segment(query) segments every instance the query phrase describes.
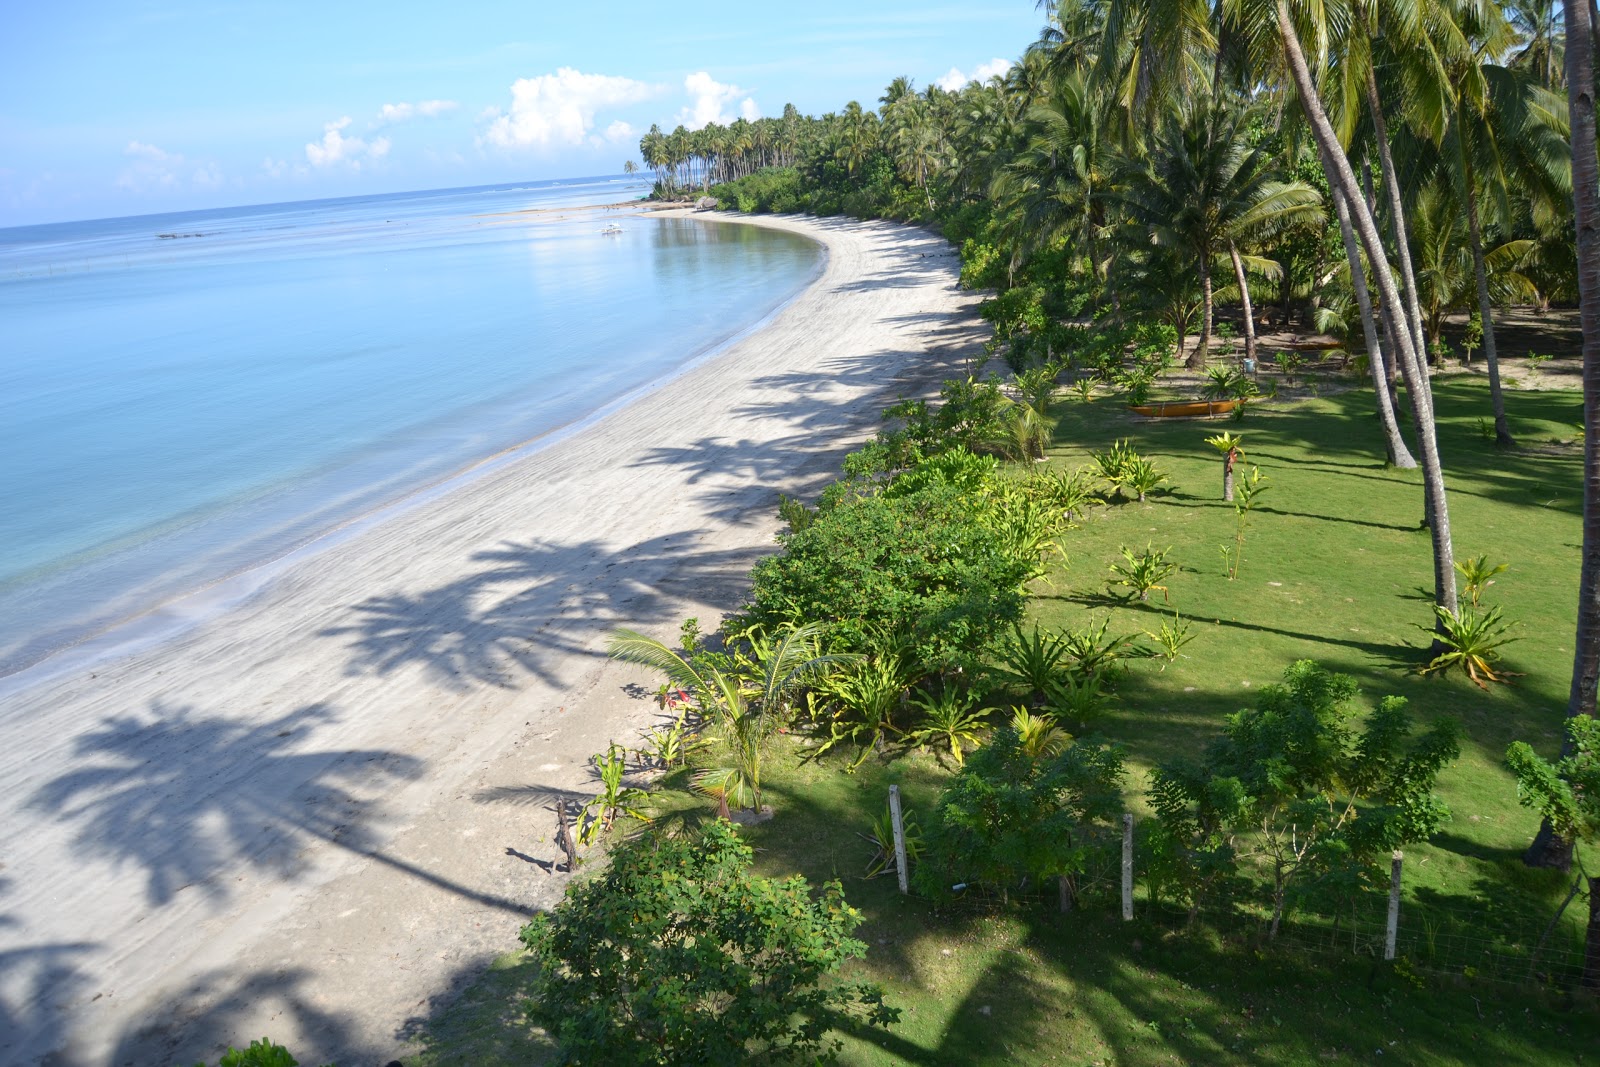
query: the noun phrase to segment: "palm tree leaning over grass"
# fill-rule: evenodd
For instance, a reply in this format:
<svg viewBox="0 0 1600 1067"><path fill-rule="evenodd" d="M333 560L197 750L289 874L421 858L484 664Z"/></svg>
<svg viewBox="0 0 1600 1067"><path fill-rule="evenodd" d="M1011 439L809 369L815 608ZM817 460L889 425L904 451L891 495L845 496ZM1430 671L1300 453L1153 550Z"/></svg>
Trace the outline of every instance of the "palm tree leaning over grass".
<svg viewBox="0 0 1600 1067"><path fill-rule="evenodd" d="M1578 256L1578 280L1582 334L1585 443L1583 532L1574 661L1567 717L1594 716L1600 683L1600 167L1596 155L1594 43L1590 4L1585 3L1563 4L1571 136L1574 209ZM1568 868L1572 862L1572 843L1555 834L1547 818L1524 858L1529 865ZM1571 730L1561 752L1564 757L1573 755Z"/></svg>
<svg viewBox="0 0 1600 1067"><path fill-rule="evenodd" d="M713 666L698 669L691 659L653 638L623 628L613 634L608 651L611 657L659 670L673 685L692 690L703 715L722 732L727 745L728 763L702 770L696 777L696 785L719 799L719 808L725 815L727 807L748 797L751 810L761 810L761 768L765 747L794 691L832 665L855 661L859 656L823 655L816 650L825 628L815 623L787 629L773 639L752 639L753 669L745 673Z"/></svg>
<svg viewBox="0 0 1600 1067"><path fill-rule="evenodd" d="M1426 368L1415 344L1415 334L1395 311L1404 306L1389 267L1386 251L1348 159L1328 117L1304 51L1288 0L1271 0L1271 24L1330 181L1345 198L1355 230L1378 285L1380 303L1392 353L1406 380L1424 475L1426 513L1433 550L1435 605L1454 613L1458 608L1448 512ZM1246 0L1240 5L1264 20L1254 28L1257 41L1265 37L1266 4ZM1327 41L1326 27L1321 28L1319 40Z"/></svg>

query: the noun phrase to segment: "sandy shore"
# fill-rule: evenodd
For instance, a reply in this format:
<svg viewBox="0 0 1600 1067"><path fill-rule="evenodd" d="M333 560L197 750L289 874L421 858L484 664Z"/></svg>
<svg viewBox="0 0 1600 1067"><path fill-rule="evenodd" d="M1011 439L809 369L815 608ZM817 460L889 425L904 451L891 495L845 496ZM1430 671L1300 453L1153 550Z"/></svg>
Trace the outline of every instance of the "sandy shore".
<svg viewBox="0 0 1600 1067"><path fill-rule="evenodd" d="M186 1064L263 1033L292 1045L302 1063L382 1064L409 1048L407 1035L513 941L524 916L560 898L552 797L593 792L586 759L612 739L629 744L657 716L640 671L604 660L605 634L623 623L669 637L686 614L711 620L740 602L749 565L772 548L777 492L812 493L897 394L926 392L983 337L946 243L915 228L838 221L761 219L822 241L829 253L823 276L761 330L627 408L295 563L244 602L160 646L55 677L4 699L0 736L0 1064Z"/></svg>

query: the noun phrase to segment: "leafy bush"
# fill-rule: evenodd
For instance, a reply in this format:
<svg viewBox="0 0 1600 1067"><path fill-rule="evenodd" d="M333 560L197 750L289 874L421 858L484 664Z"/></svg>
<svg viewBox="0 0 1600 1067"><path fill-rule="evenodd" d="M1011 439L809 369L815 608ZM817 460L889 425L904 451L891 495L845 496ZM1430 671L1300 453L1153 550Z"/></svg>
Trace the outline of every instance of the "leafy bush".
<svg viewBox="0 0 1600 1067"><path fill-rule="evenodd" d="M252 1042L245 1050L237 1050L231 1047L221 1057L218 1067L298 1067L298 1063L285 1047L272 1042L268 1037ZM195 1067L206 1067L202 1062Z"/></svg>
<svg viewBox="0 0 1600 1067"><path fill-rule="evenodd" d="M975 753L943 792L931 827L924 831L924 861L917 871L918 886L932 897L948 896L955 884L981 887L1005 899L1028 879L1072 877L1084 870L1092 853L1116 837L1111 822L1121 810L1122 755L1115 748L1087 741L1074 744L1050 759L1037 760L1030 756L1015 729L1006 728Z"/></svg>
<svg viewBox="0 0 1600 1067"><path fill-rule="evenodd" d="M789 213L805 209L805 201L799 172L794 168L767 167L733 181L714 186L710 193L718 199L718 207L723 210L737 210L744 213Z"/></svg>
<svg viewBox="0 0 1600 1067"><path fill-rule="evenodd" d="M594 880L569 886L564 900L551 914L538 916L522 930L521 939L540 964L529 990L528 1018L553 1033L572 1064L635 1065L833 1062L841 1043L827 1034L844 1013L860 1011L869 1026L888 1026L899 1018L875 986L827 982L844 960L863 956L866 947L849 935L863 920L845 901L838 881L828 883L816 898L802 876L777 881L749 874L751 852L728 823L718 820L693 839L650 837L616 851L607 870Z"/></svg>
<svg viewBox="0 0 1600 1067"><path fill-rule="evenodd" d="M805 529L779 536L786 551L755 566L748 619L773 624L814 620L828 623L835 638L852 651L868 647L875 632L908 637L916 660L933 669L974 663L990 640L1020 616L1023 604L1021 588L1039 562L1012 556L996 541L992 510L948 482L932 481L924 487L905 493L877 493L847 498L822 513Z"/></svg>
<svg viewBox="0 0 1600 1067"><path fill-rule="evenodd" d="M1411 717L1403 697L1384 698L1358 733L1353 729L1355 680L1302 660L1285 670L1284 683L1262 688L1257 707L1236 713L1200 759L1165 763L1153 774L1150 799L1160 825L1152 835L1151 880L1157 891L1188 900L1195 911L1207 899L1238 886L1240 859L1250 860L1266 875L1273 935L1291 905L1318 888L1338 893L1380 873L1375 859L1400 846L1430 837L1449 812L1433 791L1438 772L1459 754L1458 730L1453 720L1440 720L1413 740Z"/></svg>
<svg viewBox="0 0 1600 1067"><path fill-rule="evenodd" d="M1420 669L1422 674L1459 668L1480 688L1487 690L1489 682L1507 682L1513 673L1496 667L1502 657L1499 648L1517 639L1508 635L1512 624L1501 622L1501 608L1493 607L1481 613L1474 607L1465 607L1455 614L1446 608L1434 606L1438 627L1432 631L1424 627L1444 648Z"/></svg>

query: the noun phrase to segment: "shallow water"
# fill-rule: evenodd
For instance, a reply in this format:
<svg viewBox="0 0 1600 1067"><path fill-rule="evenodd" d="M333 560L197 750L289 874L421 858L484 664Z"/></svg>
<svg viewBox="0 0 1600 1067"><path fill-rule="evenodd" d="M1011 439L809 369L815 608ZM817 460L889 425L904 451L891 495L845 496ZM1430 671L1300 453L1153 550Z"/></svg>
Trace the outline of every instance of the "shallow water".
<svg viewBox="0 0 1600 1067"><path fill-rule="evenodd" d="M0 582L0 675L12 673L176 597L281 555L350 520L515 445L551 432L664 375L760 320L802 287L820 263L817 246L791 234L696 219L635 218L578 207L639 196L639 185L600 181L441 191L0 230ZM622 235L598 232L615 220Z"/></svg>

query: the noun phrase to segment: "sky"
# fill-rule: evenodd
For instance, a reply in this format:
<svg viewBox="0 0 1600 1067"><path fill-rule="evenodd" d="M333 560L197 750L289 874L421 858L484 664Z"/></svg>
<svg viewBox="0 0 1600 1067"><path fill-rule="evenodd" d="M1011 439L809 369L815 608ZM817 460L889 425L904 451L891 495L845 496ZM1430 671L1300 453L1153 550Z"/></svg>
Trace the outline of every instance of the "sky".
<svg viewBox="0 0 1600 1067"><path fill-rule="evenodd" d="M839 110L852 98L872 107L892 77L952 87L1001 71L1036 37L1044 17L1031 0L807 0L801 3L707 0L692 5L532 0L516 2L230 0L226 3L126 0L0 0L0 227L236 205L618 173L653 121L667 129L781 113L786 102L812 114Z"/></svg>

